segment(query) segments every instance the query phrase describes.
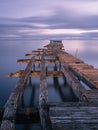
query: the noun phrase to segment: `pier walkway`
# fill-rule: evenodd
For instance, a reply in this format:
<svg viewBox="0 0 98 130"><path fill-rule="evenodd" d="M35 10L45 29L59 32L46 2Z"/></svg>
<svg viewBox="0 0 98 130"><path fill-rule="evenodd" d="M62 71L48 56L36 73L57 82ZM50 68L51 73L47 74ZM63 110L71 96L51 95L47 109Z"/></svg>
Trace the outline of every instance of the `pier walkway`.
<svg viewBox="0 0 98 130"><path fill-rule="evenodd" d="M26 56L30 58L22 59L18 60L17 62L21 64L27 64L27 66L25 70L21 70L14 73L7 74L8 77L19 77L19 80L6 103L4 107L5 108L0 111L1 121L1 125L0 130L15 130L15 125L20 122L23 123L30 123L37 122L41 124L41 128L44 130L98 130L98 69L96 69L92 66L87 64L83 61L66 52L64 49L62 41L58 40L50 40L50 43L42 48L37 49L39 50L34 51L33 50L31 54L26 54ZM72 102L65 102L61 103L55 102L49 102L48 99L48 92L47 77L63 77L67 80L66 81L71 87L73 91L78 99L78 101ZM25 84L26 84L29 77L31 78L36 77L40 77L40 83L39 104L37 108L33 108L23 109L21 110L18 108L19 102L21 99L25 89ZM53 71L48 69L48 65L50 64L54 65L53 66ZM36 64L39 66L39 70L37 69L36 68ZM88 89L84 86L88 86L89 89Z"/></svg>

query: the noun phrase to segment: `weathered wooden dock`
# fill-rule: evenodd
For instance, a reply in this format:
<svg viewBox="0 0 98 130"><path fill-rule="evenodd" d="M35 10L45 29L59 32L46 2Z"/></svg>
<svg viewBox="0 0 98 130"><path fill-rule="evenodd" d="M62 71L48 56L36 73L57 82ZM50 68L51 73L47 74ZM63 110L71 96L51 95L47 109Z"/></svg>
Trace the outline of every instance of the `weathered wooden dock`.
<svg viewBox="0 0 98 130"><path fill-rule="evenodd" d="M26 63L27 65L26 69L25 70L21 70L14 73L7 74L8 77L19 77L19 80L6 103L4 107L5 108L0 111L0 115L1 125L0 130L15 130L15 127L16 123L32 123L37 122L41 124L41 128L44 130L94 130L98 130L98 69L96 69L92 66L87 64L81 60L68 53L65 51L61 40L50 40L50 43L42 48L37 49L39 50L34 51L33 50L31 54L26 54L27 57L31 57L32 58L18 60L17 62L21 64ZM64 103L50 102L48 100L48 94L47 77L64 77L66 78L66 82L70 85L78 99L78 101L72 102L62 102ZM40 87L39 100L39 104L37 108L19 109L18 106L19 102L21 99L25 89L25 85L29 77L33 78L34 77L40 77ZM51 72L48 68L48 64L53 64L53 69ZM38 65L40 69L38 70L36 69L36 65ZM89 91L85 86L86 84L89 88Z"/></svg>

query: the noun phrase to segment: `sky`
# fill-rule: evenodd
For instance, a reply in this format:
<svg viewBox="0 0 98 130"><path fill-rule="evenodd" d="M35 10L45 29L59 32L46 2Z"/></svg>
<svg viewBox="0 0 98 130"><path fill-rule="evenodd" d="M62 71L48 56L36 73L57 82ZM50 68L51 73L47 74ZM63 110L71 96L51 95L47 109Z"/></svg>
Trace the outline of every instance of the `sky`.
<svg viewBox="0 0 98 130"><path fill-rule="evenodd" d="M47 39L52 38L74 38L97 38L98 34L98 0L48 0L0 0L0 38L36 38L34 39L45 38Z"/></svg>

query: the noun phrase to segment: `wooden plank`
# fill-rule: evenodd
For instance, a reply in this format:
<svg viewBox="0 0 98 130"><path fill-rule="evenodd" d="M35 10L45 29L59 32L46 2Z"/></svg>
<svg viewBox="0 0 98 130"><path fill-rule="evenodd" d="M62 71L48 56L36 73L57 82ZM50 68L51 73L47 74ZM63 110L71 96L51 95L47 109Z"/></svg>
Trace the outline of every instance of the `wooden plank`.
<svg viewBox="0 0 98 130"><path fill-rule="evenodd" d="M69 69L64 67L63 65L61 68L61 71L65 74L63 75L67 78L66 79L70 86L72 86L73 90L75 90L77 94L77 96L78 96L80 100L84 100L88 101L88 99L86 95L84 95L84 91L86 91L84 87L80 84L79 80L73 75Z"/></svg>
<svg viewBox="0 0 98 130"><path fill-rule="evenodd" d="M97 102L98 100L98 90L87 90L84 92L88 98L89 101L92 102Z"/></svg>
<svg viewBox="0 0 98 130"><path fill-rule="evenodd" d="M42 56L44 54L39 53L41 54L36 54L30 53L32 54L28 54L24 55L27 56L36 57L34 56L38 57L36 56ZM53 57L55 55L50 53L50 55L48 52L46 55L45 53L45 57Z"/></svg>
<svg viewBox="0 0 98 130"><path fill-rule="evenodd" d="M81 77L81 80L85 81L85 83L87 83L90 86L94 88L98 88L98 82L97 81L98 81L98 69L94 69L92 66L89 65L86 68L84 63L84 67L81 67L81 68L77 66L75 68L72 65L71 68L73 72L77 73L76 75L78 75L79 77ZM78 72L78 73L77 72Z"/></svg>
<svg viewBox="0 0 98 130"><path fill-rule="evenodd" d="M93 66L83 63L77 63L79 64L75 63L69 63L69 66L78 71L78 70L82 70L80 71L84 70L89 71L87 70L93 69Z"/></svg>
<svg viewBox="0 0 98 130"><path fill-rule="evenodd" d="M0 130L15 130L15 118L18 105L19 100L21 97L23 93L24 89L24 87L30 74L32 67L32 63L33 59L31 59L31 61L26 68L23 74L19 80L15 88L11 94L8 100L7 101L6 105L5 103L5 108L3 118L1 125L1 129Z"/></svg>
<svg viewBox="0 0 98 130"><path fill-rule="evenodd" d="M60 62L58 60L50 59L45 59L45 63L48 64L58 64ZM30 59L21 59L16 61L21 64L28 63L30 62ZM41 62L41 60L39 59L35 59L35 63L34 61L35 64L40 64Z"/></svg>
<svg viewBox="0 0 98 130"><path fill-rule="evenodd" d="M44 50L41 60L42 60L41 65L41 69L40 80L41 80L40 84L40 88L39 101L39 109L40 115L41 125L43 129L44 130L52 130L52 127L49 115L49 111L48 108L44 107L44 105L47 106L48 96L47 83L46 78L46 74L45 61L44 56L45 58L45 52Z"/></svg>
<svg viewBox="0 0 98 130"><path fill-rule="evenodd" d="M70 69L78 78L79 79L89 86L89 87L93 89L97 88L98 90L98 84L97 80L98 82L97 77L94 79L93 80L93 75L92 77L89 75L85 73L81 72L78 71L78 72L75 70L71 68ZM95 74L96 74L96 73L95 72Z"/></svg>
<svg viewBox="0 0 98 130"><path fill-rule="evenodd" d="M41 50L32 51L33 53L38 54L39 54L39 51L42 55L43 53L44 48ZM53 51L50 49L49 51L48 48L46 54L51 53L53 54ZM59 52L63 52L64 50L65 49L61 49L60 51L59 49Z"/></svg>
<svg viewBox="0 0 98 130"><path fill-rule="evenodd" d="M49 108L52 107L88 107L86 106L91 107L98 107L98 102L94 101L92 102L81 101L77 102L48 102L47 105Z"/></svg>
<svg viewBox="0 0 98 130"><path fill-rule="evenodd" d="M46 76L49 77L63 77L64 76L62 72L58 71L47 71ZM24 71L22 70L19 71L14 73L7 74L6 76L9 77L21 77L22 76ZM40 77L40 73L41 75L40 71L31 71L30 76L31 77Z"/></svg>
<svg viewBox="0 0 98 130"><path fill-rule="evenodd" d="M98 81L97 83L98 79L97 76L98 78L98 70L97 69L95 70L93 66L89 65L86 64L82 61L67 53L63 54L65 53L62 54L58 54L59 60L60 58L61 63L63 63L67 66L69 67L69 68L78 78L79 79L86 83L86 84L92 88L98 88ZM90 71L91 68L91 73Z"/></svg>
<svg viewBox="0 0 98 130"><path fill-rule="evenodd" d="M37 54L32 53L30 54L25 54L25 56L31 56L32 58L37 56Z"/></svg>
<svg viewBox="0 0 98 130"><path fill-rule="evenodd" d="M65 103L64 102L65 106L61 106L60 104L56 106L50 106L50 117L52 122L53 130L61 130L59 129L63 130L67 130L65 129L70 130L70 129L74 130L86 130L84 129L91 130L95 129L97 130L98 128L98 104L97 102L97 106L88 106L89 104L88 102L84 105L85 102L81 103L83 102L76 103L78 102L74 102L72 103ZM73 105L74 103L74 107Z"/></svg>
<svg viewBox="0 0 98 130"><path fill-rule="evenodd" d="M80 63L85 63L83 61L73 56L72 55L65 52L66 53L59 53L58 56L61 62L64 63L68 64L75 63L79 64Z"/></svg>

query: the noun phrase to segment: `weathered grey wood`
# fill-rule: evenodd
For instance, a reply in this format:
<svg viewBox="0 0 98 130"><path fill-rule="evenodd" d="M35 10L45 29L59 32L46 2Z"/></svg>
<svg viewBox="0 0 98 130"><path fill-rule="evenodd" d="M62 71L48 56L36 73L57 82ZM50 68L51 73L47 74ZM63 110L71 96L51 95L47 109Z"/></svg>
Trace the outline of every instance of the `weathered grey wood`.
<svg viewBox="0 0 98 130"><path fill-rule="evenodd" d="M92 78L90 80L85 77L80 73L79 73L73 69L71 67L70 69L78 78L79 79L89 86L91 89L98 89L98 85L94 83L95 82L91 80ZM97 82L97 81L96 80L96 82Z"/></svg>
<svg viewBox="0 0 98 130"><path fill-rule="evenodd" d="M98 79L98 69L94 69L94 67L85 63L79 59L75 57L70 54L66 53L65 54L63 53L59 53L58 56L61 62L67 65L69 68L78 78L79 79L87 84L91 89L95 89L96 87L98 90L98 81L97 83Z"/></svg>
<svg viewBox="0 0 98 130"><path fill-rule="evenodd" d="M63 105L63 107L59 106L50 107L50 117L52 122L53 130L57 129L56 130L62 129L60 130L80 130L78 129L83 130L93 130L93 129L97 130L98 128L98 110L97 112L98 106L87 106L89 105L81 106L76 106L78 105L70 106L72 105L68 106L66 104L65 108Z"/></svg>
<svg viewBox="0 0 98 130"><path fill-rule="evenodd" d="M52 59L54 60L51 59L45 59L45 63L48 64L58 64L60 62L57 60ZM27 63L27 65L30 61L30 59L21 59L16 61L21 64ZM41 60L39 59L35 59L34 63L36 64L40 64L41 62Z"/></svg>
<svg viewBox="0 0 98 130"><path fill-rule="evenodd" d="M31 53L32 54L28 54L24 55L27 56L36 57L34 56L38 57L44 55L40 53L41 54L37 53L39 54L35 54ZM51 54L48 53L44 56L47 57L53 57L55 55L53 54L49 53Z"/></svg>
<svg viewBox="0 0 98 130"><path fill-rule="evenodd" d="M43 54L44 47L42 50L32 51L33 53L38 54ZM51 54L49 53L53 54L53 52L50 48L49 51L46 47L47 51L46 54ZM60 49L59 52L63 52L64 50L65 49Z"/></svg>
<svg viewBox="0 0 98 130"><path fill-rule="evenodd" d="M48 101L47 106L52 108L53 107L88 107L86 106L91 107L98 107L98 102L94 101L96 102L92 101L94 102L79 101L80 102L49 102Z"/></svg>
<svg viewBox="0 0 98 130"><path fill-rule="evenodd" d="M6 105L5 103L5 108L3 118L1 125L1 129L0 130L15 130L15 118L18 105L18 102L22 95L24 90L24 87L30 74L32 67L32 63L33 59L31 59L31 61L26 68L23 74L19 80L15 88L11 94L8 100L7 101Z"/></svg>
<svg viewBox="0 0 98 130"><path fill-rule="evenodd" d="M52 130L52 128L51 121L49 116L49 112L48 108L44 107L44 105L47 106L48 98L48 92L47 87L46 74L45 61L44 56L45 58L45 52L44 50L41 60L42 60L41 65L41 71L40 80L41 80L40 84L40 88L39 103L39 109L40 115L41 125L43 129L44 130Z"/></svg>
<svg viewBox="0 0 98 130"><path fill-rule="evenodd" d="M72 86L73 90L75 90L76 91L78 96L80 100L84 100L88 101L88 99L84 93L86 90L80 83L78 79L74 76L68 68L64 66L63 67L62 65L61 70L64 74L64 75L66 78L66 79L70 86Z"/></svg>
<svg viewBox="0 0 98 130"><path fill-rule="evenodd" d="M46 74L47 77L63 77L64 76L62 72L58 71L47 71ZM22 70L19 71L14 73L7 74L6 76L9 77L21 77L22 76L24 71ZM41 75L40 71L31 71L30 76L31 77L40 77L40 73Z"/></svg>

